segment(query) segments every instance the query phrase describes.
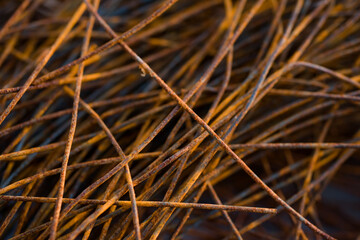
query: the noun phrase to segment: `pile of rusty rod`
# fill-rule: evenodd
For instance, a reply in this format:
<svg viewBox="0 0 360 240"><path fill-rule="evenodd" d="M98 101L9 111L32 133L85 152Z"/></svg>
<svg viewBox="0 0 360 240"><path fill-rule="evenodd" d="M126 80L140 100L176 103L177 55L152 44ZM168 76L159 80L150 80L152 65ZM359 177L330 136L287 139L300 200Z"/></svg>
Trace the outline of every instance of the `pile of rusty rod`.
<svg viewBox="0 0 360 240"><path fill-rule="evenodd" d="M0 2L0 150L0 239L112 239L185 239L357 239L360 232L360 0L135 0L17 0Z"/></svg>

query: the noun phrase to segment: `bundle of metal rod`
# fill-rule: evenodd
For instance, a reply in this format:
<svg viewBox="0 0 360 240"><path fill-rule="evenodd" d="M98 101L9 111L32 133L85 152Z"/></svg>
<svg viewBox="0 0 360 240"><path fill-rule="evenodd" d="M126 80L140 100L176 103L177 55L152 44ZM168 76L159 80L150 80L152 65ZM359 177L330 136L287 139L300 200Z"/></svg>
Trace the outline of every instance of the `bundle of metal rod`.
<svg viewBox="0 0 360 240"><path fill-rule="evenodd" d="M355 239L360 236L360 153L360 0L253 0L160 0L156 1L142 0L24 0L0 2L0 139L0 239L152 239Z"/></svg>

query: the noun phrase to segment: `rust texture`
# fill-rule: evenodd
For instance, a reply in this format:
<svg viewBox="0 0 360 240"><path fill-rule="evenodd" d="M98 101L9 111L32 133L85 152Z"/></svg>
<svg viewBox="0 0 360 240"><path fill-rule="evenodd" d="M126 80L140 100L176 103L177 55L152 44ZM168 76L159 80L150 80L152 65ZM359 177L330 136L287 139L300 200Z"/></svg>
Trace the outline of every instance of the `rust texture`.
<svg viewBox="0 0 360 240"><path fill-rule="evenodd" d="M355 239L360 237L360 103L360 0L199 0L136 0L132 1L110 0L25 0L21 1L0 1L0 139L0 239L102 239L185 239Z"/></svg>

